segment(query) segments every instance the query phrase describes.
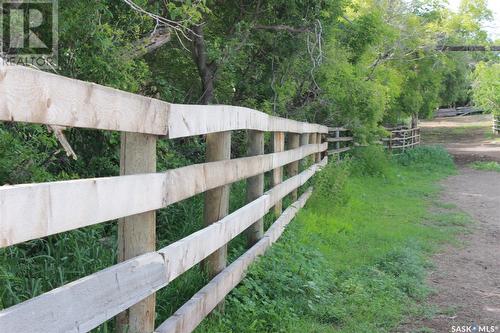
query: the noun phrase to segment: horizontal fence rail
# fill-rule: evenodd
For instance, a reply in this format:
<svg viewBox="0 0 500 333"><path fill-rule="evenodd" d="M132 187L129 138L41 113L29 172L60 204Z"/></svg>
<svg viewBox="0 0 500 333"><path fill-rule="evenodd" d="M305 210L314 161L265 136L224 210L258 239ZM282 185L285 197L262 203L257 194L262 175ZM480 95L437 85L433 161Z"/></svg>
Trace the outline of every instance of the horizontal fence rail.
<svg viewBox="0 0 500 333"><path fill-rule="evenodd" d="M305 133L328 133L328 127L271 116L261 112L242 107L219 105L183 105L169 103L155 99L125 92L99 85L59 76L24 67L4 64L0 60L0 120L108 130L123 131L163 136L170 139L225 131L248 129L263 131Z"/></svg>
<svg viewBox="0 0 500 333"><path fill-rule="evenodd" d="M306 157L314 153L325 151L328 143L321 144L311 144L283 152L229 160L192 165L160 173L86 179L44 183L7 186L0 187L0 215L2 219L0 223L0 248L25 241L116 219L122 217L162 208L208 190L244 179L277 168Z"/></svg>
<svg viewBox="0 0 500 333"><path fill-rule="evenodd" d="M172 316L160 325L155 331L155 333L168 333L189 332L193 331L206 315L208 315L221 301L245 276L245 272L251 263L278 239L300 208L304 206L313 191L310 187L296 202L286 209L280 217L269 229L261 240L242 256L234 262L203 288L196 294Z"/></svg>
<svg viewBox="0 0 500 333"><path fill-rule="evenodd" d="M7 332L77 332L88 331L92 329L163 287L249 227L254 222L265 215L275 203L296 188L304 184L319 168L326 163L326 159L312 166L298 175L275 187L261 197L210 226L199 231L154 253L148 253L124 262L66 285L0 312L0 327Z"/></svg>
<svg viewBox="0 0 500 333"><path fill-rule="evenodd" d="M0 248L104 222L118 219L118 264L67 284L9 308L0 311L0 332L87 332L118 315L117 332L191 332L243 278L249 265L279 238L285 227L313 193L310 187L297 199L297 190L327 163L328 143L338 146L336 153L347 151L352 140L346 128L335 128L333 141L328 127L271 116L261 112L241 107L216 105L210 106L174 104L19 66L8 65L0 61L0 121L32 123L103 130L122 131L121 176L26 184L0 186ZM227 207L229 198L226 191L229 184L249 178L247 204L229 215L218 210L215 219L207 220L204 228L159 250L155 246L155 211L198 194L205 193L205 211L213 209L213 197ZM154 330L155 293L201 261L213 268L213 280L160 326ZM163 137L169 139L206 134L207 146L207 162L156 173L156 139ZM249 229L255 230L248 251L226 268L225 248L230 240ZM230 152L230 131L246 129L250 148L248 157L224 159ZM273 209L278 218L266 232L258 230L263 227L262 218ZM273 152L264 154L263 132L273 132ZM273 172L272 188L263 193L264 172ZM289 194L294 203L282 212L281 202ZM283 179L283 167L287 170L288 179Z"/></svg>
<svg viewBox="0 0 500 333"><path fill-rule="evenodd" d="M386 129L391 132L388 138L382 138L382 142L385 148L391 151L400 151L402 152L406 150L414 147L420 144L420 127L412 128L406 128L401 127L397 128Z"/></svg>
<svg viewBox="0 0 500 333"><path fill-rule="evenodd" d="M328 127L328 135L327 142L332 144L332 148L328 150L328 155L332 155L339 154L349 151L351 149L353 142L353 137L347 135L350 131L349 129L342 127Z"/></svg>

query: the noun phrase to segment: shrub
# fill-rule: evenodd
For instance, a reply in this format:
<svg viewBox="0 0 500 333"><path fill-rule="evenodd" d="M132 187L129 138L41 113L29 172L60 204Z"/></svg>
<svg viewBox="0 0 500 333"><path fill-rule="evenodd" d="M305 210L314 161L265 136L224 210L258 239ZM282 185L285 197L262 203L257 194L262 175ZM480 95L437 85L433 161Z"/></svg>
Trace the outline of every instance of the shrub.
<svg viewBox="0 0 500 333"><path fill-rule="evenodd" d="M374 145L363 147L358 147L354 149L353 158L353 168L352 166L353 173L362 176L377 176L388 177L390 173L391 168L389 160L386 153L384 152L383 147Z"/></svg>
<svg viewBox="0 0 500 333"><path fill-rule="evenodd" d="M410 149L401 154L394 157L395 161L403 166L409 167L420 170L434 171L439 170L452 171L455 167L453 160L449 153L441 146L419 146L415 148Z"/></svg>
<svg viewBox="0 0 500 333"><path fill-rule="evenodd" d="M314 183L315 190L314 191L314 196L322 199L320 201L326 200L329 207L345 204L348 200L348 194L346 190L346 186L350 173L351 160L347 159L345 160L331 162L319 172L315 178Z"/></svg>

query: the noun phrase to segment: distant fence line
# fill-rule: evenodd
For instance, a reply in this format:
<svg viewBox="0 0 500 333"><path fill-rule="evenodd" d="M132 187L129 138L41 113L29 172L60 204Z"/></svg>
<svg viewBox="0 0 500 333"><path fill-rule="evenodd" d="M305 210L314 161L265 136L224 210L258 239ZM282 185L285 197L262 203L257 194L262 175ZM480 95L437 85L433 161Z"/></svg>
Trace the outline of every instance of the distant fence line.
<svg viewBox="0 0 500 333"><path fill-rule="evenodd" d="M388 151L397 153L406 151L408 149L413 148L420 144L420 127L411 128L399 127L394 128L386 128L390 133L389 137L381 139L384 146Z"/></svg>
<svg viewBox="0 0 500 333"><path fill-rule="evenodd" d="M118 219L118 264L72 282L24 302L0 311L0 332L87 332L118 315L117 330L123 332L191 332L243 278L249 265L279 238L285 227L310 197L312 189L305 189L300 197L298 191L327 161L327 154L338 154L348 150L352 137L343 135L349 130L273 117L259 111L233 106L178 105L27 68L5 64L0 66L0 121L22 122L117 131L121 131L120 176L4 186L0 186L0 247L6 247L34 239ZM199 194L205 194L204 228L161 249L156 249L156 210ZM154 327L155 302L154 293L203 260L213 279L159 327ZM206 162L162 172L156 171L156 141L163 138L170 139L196 135L206 135ZM228 215L230 183L247 179L247 204ZM246 231L249 250L226 268L228 241ZM231 134L235 130L247 130L248 157L230 159ZM264 232L263 218L271 209L279 217L269 229ZM264 152L264 132L273 132L272 152ZM272 172L272 188L264 193L264 172ZM282 212L282 199L289 195L294 203ZM328 143L335 145L329 152Z"/></svg>

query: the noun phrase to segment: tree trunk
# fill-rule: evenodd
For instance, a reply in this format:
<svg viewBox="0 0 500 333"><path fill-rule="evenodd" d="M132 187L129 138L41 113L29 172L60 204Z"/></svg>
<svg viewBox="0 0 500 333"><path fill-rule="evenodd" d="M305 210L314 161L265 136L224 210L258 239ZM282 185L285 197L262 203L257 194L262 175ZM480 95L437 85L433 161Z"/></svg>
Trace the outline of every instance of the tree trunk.
<svg viewBox="0 0 500 333"><path fill-rule="evenodd" d="M197 66L202 85L202 94L200 98L200 104L206 105L211 103L213 99L214 93L214 75L216 66L215 62L208 63L205 43L204 38L203 29L201 25L193 27L194 34L192 36L193 40L193 44L192 55L195 62Z"/></svg>

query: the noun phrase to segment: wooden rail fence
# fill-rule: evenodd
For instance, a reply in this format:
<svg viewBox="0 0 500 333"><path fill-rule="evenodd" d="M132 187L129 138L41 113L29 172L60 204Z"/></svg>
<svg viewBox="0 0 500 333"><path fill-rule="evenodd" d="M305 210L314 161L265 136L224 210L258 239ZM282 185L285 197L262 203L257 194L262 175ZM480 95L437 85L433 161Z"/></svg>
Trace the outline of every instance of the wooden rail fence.
<svg viewBox="0 0 500 333"><path fill-rule="evenodd" d="M494 114L493 119L493 130L494 134L500 134L500 116L495 116Z"/></svg>
<svg viewBox="0 0 500 333"><path fill-rule="evenodd" d="M340 137L343 128L334 129L335 138L322 141L329 132L328 127L275 117L247 108L219 105L206 106L173 104L27 68L5 64L0 66L0 121L20 122L121 131L121 176L5 186L0 186L0 248L38 238L118 219L118 264L75 281L14 306L0 311L0 332L87 332L117 315L117 330L131 332L191 332L242 279L249 264L279 238L285 227L312 194L309 188L298 198L297 191L327 162L328 141L337 144L330 154L345 151L349 148L339 145L352 141L352 137ZM204 228L161 249L155 247L155 211L203 192L205 193ZM201 261L214 278L171 317L154 329L155 303L154 293ZM162 138L169 139L206 134L206 162L156 173L156 141ZM247 204L228 215L229 184L247 178ZM246 230L250 249L226 268L226 243ZM248 130L248 157L230 159L231 130ZM262 217L273 208L280 218L264 233ZM264 132L273 132L273 152L264 154ZM264 193L264 172L272 172L272 189ZM290 193L295 202L282 212L281 200ZM283 169L286 165L288 178L283 180ZM311 156L313 165L302 163Z"/></svg>
<svg viewBox="0 0 500 333"><path fill-rule="evenodd" d="M329 127L328 130L329 135L326 142L331 143L331 149L328 150L328 155L335 155L340 156L341 153L349 151L351 148L353 140L353 137L348 135L350 131L349 129L342 127Z"/></svg>
<svg viewBox="0 0 500 333"><path fill-rule="evenodd" d="M385 148L393 152L403 152L408 149L416 146L420 144L420 127L412 128L396 127L398 128L390 128L386 129L390 132L389 138L382 138L382 142Z"/></svg>

